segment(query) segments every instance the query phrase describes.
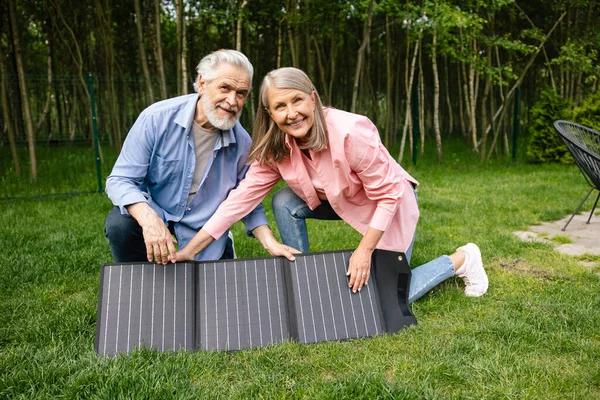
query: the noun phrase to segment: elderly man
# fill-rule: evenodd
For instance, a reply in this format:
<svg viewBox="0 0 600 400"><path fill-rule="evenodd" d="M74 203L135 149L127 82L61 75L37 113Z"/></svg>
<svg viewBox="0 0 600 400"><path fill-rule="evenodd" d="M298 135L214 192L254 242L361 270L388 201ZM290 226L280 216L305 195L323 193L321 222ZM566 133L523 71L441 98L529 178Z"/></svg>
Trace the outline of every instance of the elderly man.
<svg viewBox="0 0 600 400"><path fill-rule="evenodd" d="M196 93L165 100L151 105L141 113L129 133L106 185L107 194L115 206L106 219L105 231L115 262L152 261L163 264L176 261L175 234L179 246L183 248L211 216L228 194L243 178L248 168L246 161L251 142L250 137L238 121L251 87L253 67L242 53L232 50L219 50L204 57L197 66L198 76L194 86ZM261 243L277 247L277 242L268 227L263 207L260 205L243 219L248 234L253 234ZM232 237L230 233L221 237L196 256L196 261L234 258Z"/></svg>

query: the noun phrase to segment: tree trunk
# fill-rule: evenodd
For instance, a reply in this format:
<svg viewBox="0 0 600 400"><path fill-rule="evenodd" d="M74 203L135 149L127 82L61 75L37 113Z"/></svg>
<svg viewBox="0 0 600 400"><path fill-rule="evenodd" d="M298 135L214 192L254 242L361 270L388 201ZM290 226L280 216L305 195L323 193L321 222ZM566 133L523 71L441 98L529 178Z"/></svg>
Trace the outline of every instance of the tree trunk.
<svg viewBox="0 0 600 400"><path fill-rule="evenodd" d="M167 98L167 92L165 75L164 70L164 65L162 53L161 23L160 0L155 0L155 21L156 43L156 50L158 69L160 84L161 96L162 100Z"/></svg>
<svg viewBox="0 0 600 400"><path fill-rule="evenodd" d="M187 25L185 12L182 6L182 24L183 22L182 29L182 43L181 64L181 68L182 90L181 94L184 95L188 93L188 80L187 57L187 32L186 25Z"/></svg>
<svg viewBox="0 0 600 400"><path fill-rule="evenodd" d="M247 0L243 0L242 3L239 8L239 12L237 21L236 34L236 49L237 51L241 51L242 30L243 26L243 10L246 6L247 4Z"/></svg>
<svg viewBox="0 0 600 400"><path fill-rule="evenodd" d="M176 40L177 44L176 63L177 87L177 95L181 95L183 93L182 70L182 56L184 43L183 42L183 0L176 0Z"/></svg>
<svg viewBox="0 0 600 400"><path fill-rule="evenodd" d="M471 108L470 101L471 99L468 87L469 82L468 77L466 70L466 63L461 61L460 66L460 70L462 74L462 91L464 103L464 107L463 112L465 116L465 120L463 134L466 142L470 133L471 125Z"/></svg>
<svg viewBox="0 0 600 400"><path fill-rule="evenodd" d="M58 84L56 79L53 80L54 99L56 106L57 116L56 114L56 119L58 127L58 132L59 138L64 132L63 126L64 120L62 103L61 99L63 95L60 89L61 86ZM53 65L53 71L57 72L57 63L55 55L55 51L56 43L54 29L50 28L48 30L48 44L49 50ZM51 19L48 15L48 24L51 24Z"/></svg>
<svg viewBox="0 0 600 400"><path fill-rule="evenodd" d="M437 61L437 24L434 22L432 42L432 67L434 83L434 93L433 126L436 142L436 150L438 161L442 161L442 147L439 117L440 89ZM436 15L438 4L436 0Z"/></svg>
<svg viewBox="0 0 600 400"><path fill-rule="evenodd" d="M314 44L317 60L319 75L320 80L322 89L321 93L324 93L327 97L327 83L325 75L325 67L322 60L322 51L318 42L316 38L312 35L312 40ZM325 99L328 100L330 99Z"/></svg>
<svg viewBox="0 0 600 400"><path fill-rule="evenodd" d="M24 113L24 117L26 128L31 167L31 172L33 181L37 181L37 162L35 150L35 139L30 109L23 61L22 56L22 52L19 35L19 30L16 18L16 5L15 0L8 0L10 22L13 35L13 41L16 65L18 74L18 79L22 100L22 112Z"/></svg>
<svg viewBox="0 0 600 400"><path fill-rule="evenodd" d="M396 68L395 77L396 75L395 84L395 90L394 97L395 101L393 125L393 130L392 141L391 146L395 146L400 139L397 134L399 131L398 125L399 126L402 114L402 107L403 105L401 100L402 96L402 85L403 81L402 77L403 63L398 62ZM409 54L409 44L407 40L407 47L405 50L407 58ZM402 35L401 31L398 34L398 42L400 42ZM400 55L397 56L400 58Z"/></svg>
<svg viewBox="0 0 600 400"><path fill-rule="evenodd" d="M250 120L253 121L256 115L256 96L250 96L249 102L250 104ZM249 39L247 42L246 40L246 53L248 56L252 56L252 50L255 50L255 54L254 59L258 59L260 52L260 51L255 48L252 47Z"/></svg>
<svg viewBox="0 0 600 400"><path fill-rule="evenodd" d="M419 55L419 60L418 91L418 110L419 122L420 146L420 155L424 155L425 133L425 91L424 76L422 64L422 57L424 52L422 50Z"/></svg>
<svg viewBox="0 0 600 400"><path fill-rule="evenodd" d="M120 150L122 142L121 137L121 125L119 119L119 115L117 111L116 98L117 97L114 82L114 66L115 62L114 55L114 42L111 29L111 21L110 10L101 6L100 0L94 0L96 13L99 21L98 27L104 48L105 56L105 72L107 85L110 121L109 145L112 146L116 143L118 150Z"/></svg>
<svg viewBox="0 0 600 400"><path fill-rule="evenodd" d="M392 63L392 41L390 29L390 24L388 15L386 13L386 71L387 75L386 90L386 119L385 126L384 145L389 148L390 143L390 139L392 135L393 107L393 101L392 99L393 95L394 73Z"/></svg>
<svg viewBox="0 0 600 400"><path fill-rule="evenodd" d="M305 70L307 74L314 82L316 77L313 63L311 47L311 34L310 23L305 23L304 28L305 50L305 54L304 58L306 62ZM311 10L306 10L307 14Z"/></svg>
<svg viewBox="0 0 600 400"><path fill-rule="evenodd" d="M19 178L21 176L21 172L19 160L16 145L15 135L12 122L10 115L7 91L4 78L0 78L0 92L4 121L7 129L9 144L16 174ZM0 50L0 76L7 77L5 65L4 52Z"/></svg>
<svg viewBox="0 0 600 400"><path fill-rule="evenodd" d="M337 44L335 30L331 35L330 50L329 62L330 68L329 81L329 85L327 89L327 98L332 105L333 103L333 88L335 80L336 72L336 66ZM337 21L337 17L334 15L334 22ZM333 25L335 26L335 22Z"/></svg>
<svg viewBox="0 0 600 400"><path fill-rule="evenodd" d="M444 68L445 94L446 102L448 110L448 131L447 133L449 137L454 130L454 125L453 110L452 103L450 98L449 77L449 71L448 60L446 56L444 56Z"/></svg>
<svg viewBox="0 0 600 400"><path fill-rule="evenodd" d="M485 86L482 98L481 107L481 116L480 125L485 127L488 122L488 109L486 106L491 89L492 85L491 78L487 76ZM481 136L481 142L480 147L482 150L480 159L482 162L485 161L485 157L487 146L487 141L488 133L483 132ZM487 53L487 64L490 69L492 65L492 48L488 46Z"/></svg>
<svg viewBox="0 0 600 400"><path fill-rule="evenodd" d="M457 84L458 100L459 122L461 134L462 138L466 137L467 132L466 129L464 106L465 102L464 99L465 93L464 95L464 90L462 82L462 77L461 73L462 67L462 63L459 65L457 65Z"/></svg>
<svg viewBox="0 0 600 400"><path fill-rule="evenodd" d="M281 68L282 48L283 45L282 28L283 19L279 21L278 37L277 50L277 69Z"/></svg>
<svg viewBox="0 0 600 400"><path fill-rule="evenodd" d="M406 104L405 119L402 136L400 152L398 156L398 163L401 164L402 162L407 134L411 127L413 122L411 116L411 94L414 77L416 66L416 62L420 47L421 40L420 39L416 42L415 46L410 69L410 76L407 81L406 92ZM409 143L412 144L412 135L410 135ZM410 146L411 152L412 154L412 146Z"/></svg>
<svg viewBox="0 0 600 400"><path fill-rule="evenodd" d="M36 125L34 132L34 135L36 138L48 114L50 109L52 90L52 59L49 51L48 59L47 72L47 76L48 84L46 94L46 99L43 111Z"/></svg>
<svg viewBox="0 0 600 400"><path fill-rule="evenodd" d="M492 118L494 120L498 119L498 117L501 122L507 110L507 103L511 100L515 90L521 83L526 73L533 63L537 55L545 43L562 20L566 14L564 11L559 18L544 38L538 47L535 53L531 55L531 56L526 65L521 72L517 80L506 95L498 109ZM494 137L492 144L488 153L487 159L490 158L495 146L497 139L497 133ZM486 129L488 132L491 128L491 123Z"/></svg>
<svg viewBox="0 0 600 400"><path fill-rule="evenodd" d="M83 97L84 105L87 111L88 126L90 137L93 137L93 128L91 104L91 98L86 80L83 75L83 58L79 46L77 38L71 27L67 23L61 10L59 2L56 0L51 0L52 4L63 24L65 28L69 33L71 41L67 42L64 38L63 40L70 53L74 63L77 69L79 81L81 85L80 88L83 93ZM76 128L74 122L70 127L70 135L72 141ZM71 118L75 118L74 113L72 112ZM73 106L80 103L74 102L72 108ZM76 92L72 94L76 97ZM70 46L73 45L74 49Z"/></svg>
<svg viewBox="0 0 600 400"><path fill-rule="evenodd" d="M475 69L474 62L469 62L469 96L470 113L469 111L471 130L471 137L473 145L473 149L477 154L479 151L477 136L476 109L478 93L477 92L477 87L475 75ZM473 40L472 43L474 54L477 54L475 40Z"/></svg>
<svg viewBox="0 0 600 400"><path fill-rule="evenodd" d="M298 69L299 65L298 56L296 50L295 37L292 26L291 21L290 15L292 14L293 6L293 2L289 0L287 8L287 16L286 20L287 26L287 32L289 44L292 66Z"/></svg>
<svg viewBox="0 0 600 400"><path fill-rule="evenodd" d="M354 80L352 97L351 110L352 114L356 112L356 103L361 72L362 72L362 66L364 58L364 54L366 50L369 45L370 39L371 23L374 5L374 0L370 0L367 13L367 17L364 22L363 29L363 38L362 43L358 51L357 58L357 62Z"/></svg>
<svg viewBox="0 0 600 400"><path fill-rule="evenodd" d="M296 68L298 67L298 59L295 48L296 48L294 40L294 36L292 28L288 18L287 23L287 32L290 49L290 51L292 66Z"/></svg>
<svg viewBox="0 0 600 400"><path fill-rule="evenodd" d="M138 38L138 43L140 55L141 64L144 76L146 82L146 86L148 98L149 103L154 103L154 95L153 91L151 78L148 66L146 55L142 25L142 14L140 4L140 0L134 0L135 9L136 17L135 15Z"/></svg>

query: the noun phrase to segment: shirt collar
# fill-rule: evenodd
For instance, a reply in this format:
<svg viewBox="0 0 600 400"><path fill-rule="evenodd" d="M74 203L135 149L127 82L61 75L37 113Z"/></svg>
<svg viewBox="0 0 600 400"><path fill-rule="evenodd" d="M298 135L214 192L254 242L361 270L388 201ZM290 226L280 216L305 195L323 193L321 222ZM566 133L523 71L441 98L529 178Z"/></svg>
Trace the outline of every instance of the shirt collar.
<svg viewBox="0 0 600 400"><path fill-rule="evenodd" d="M225 131L221 131L221 139L222 147L226 147L230 145L232 143L236 143L236 139L234 133L234 129L240 129L238 128L239 124L239 121L236 121L236 125L231 129Z"/></svg>
<svg viewBox="0 0 600 400"><path fill-rule="evenodd" d="M290 150L290 155L294 147L297 147L297 144L295 140L289 135L285 134L285 143L286 147Z"/></svg>
<svg viewBox="0 0 600 400"><path fill-rule="evenodd" d="M177 113L175 117L174 122L185 128L189 135L194 118L197 103L199 99L199 95L197 93L194 95L190 95L188 100L184 107L180 109Z"/></svg>

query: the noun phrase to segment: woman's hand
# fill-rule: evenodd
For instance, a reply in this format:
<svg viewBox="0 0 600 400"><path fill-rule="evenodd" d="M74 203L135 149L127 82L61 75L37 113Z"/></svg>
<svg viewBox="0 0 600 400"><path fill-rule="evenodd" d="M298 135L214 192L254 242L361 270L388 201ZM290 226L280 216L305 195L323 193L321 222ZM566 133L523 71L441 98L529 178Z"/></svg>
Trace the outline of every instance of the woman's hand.
<svg viewBox="0 0 600 400"><path fill-rule="evenodd" d="M363 286L368 283L370 276L371 258L373 250L363 247L359 245L359 246L352 254L350 258L347 274L350 278L349 282L349 286L354 293L361 290Z"/></svg>
<svg viewBox="0 0 600 400"><path fill-rule="evenodd" d="M370 277L371 257L374 250L384 233L385 232L369 227L359 245L350 258L348 267L347 276L350 276L349 286L354 293L361 290L362 286L367 284Z"/></svg>
<svg viewBox="0 0 600 400"><path fill-rule="evenodd" d="M289 261L295 261L294 254L298 254L302 253L298 250L289 246L283 244L278 241L275 238L270 228L266 225L261 225L252 231L253 234L259 241L268 252L273 256L282 256L286 257Z"/></svg>
<svg viewBox="0 0 600 400"><path fill-rule="evenodd" d="M295 260L294 254L300 254L300 252L296 249L278 242L276 240L269 245L269 246L264 248L273 256L285 256L288 260L293 261Z"/></svg>
<svg viewBox="0 0 600 400"><path fill-rule="evenodd" d="M208 233L201 229L188 243L183 249L179 250L176 254L176 260L172 262L193 261L195 256L205 249L208 245L214 241L214 240Z"/></svg>
<svg viewBox="0 0 600 400"><path fill-rule="evenodd" d="M191 261L195 260L195 254L192 254L189 250L189 246L186 246L186 247L176 252L176 262Z"/></svg>

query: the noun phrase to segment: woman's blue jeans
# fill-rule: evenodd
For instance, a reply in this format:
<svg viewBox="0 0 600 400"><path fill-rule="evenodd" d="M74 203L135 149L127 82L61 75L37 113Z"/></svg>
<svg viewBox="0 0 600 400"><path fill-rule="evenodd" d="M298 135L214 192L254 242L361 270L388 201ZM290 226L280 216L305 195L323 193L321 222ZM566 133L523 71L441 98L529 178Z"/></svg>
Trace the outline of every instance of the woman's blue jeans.
<svg viewBox="0 0 600 400"><path fill-rule="evenodd" d="M309 243L306 219L337 220L341 219L332 208L328 202L324 201L314 210L310 210L307 204L287 186L275 193L272 200L272 207L279 232L283 243L305 253L309 253ZM454 275L454 267L450 258L445 254L431 261L412 270L412 274L409 291L409 303L416 301L434 287ZM405 253L409 264L412 253L413 242Z"/></svg>

